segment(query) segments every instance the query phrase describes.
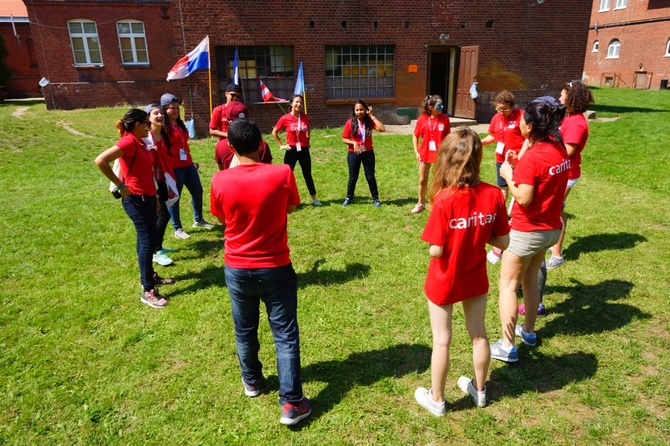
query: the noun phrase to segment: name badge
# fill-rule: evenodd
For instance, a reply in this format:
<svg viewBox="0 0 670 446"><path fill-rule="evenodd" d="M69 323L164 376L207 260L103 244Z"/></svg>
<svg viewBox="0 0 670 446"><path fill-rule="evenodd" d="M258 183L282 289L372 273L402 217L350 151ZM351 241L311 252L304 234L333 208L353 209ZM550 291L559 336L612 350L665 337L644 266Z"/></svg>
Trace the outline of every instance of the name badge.
<svg viewBox="0 0 670 446"><path fill-rule="evenodd" d="M360 148L361 152L364 152L366 149L364 145L359 145L359 150Z"/></svg>
<svg viewBox="0 0 670 446"><path fill-rule="evenodd" d="M436 144L434 140L430 140L429 143L429 151L436 151Z"/></svg>
<svg viewBox="0 0 670 446"><path fill-rule="evenodd" d="M188 155L186 150L185 148L181 148L179 152L179 157L180 161L185 161L188 159Z"/></svg>
<svg viewBox="0 0 670 446"><path fill-rule="evenodd" d="M301 145L299 141L296 144L296 149L298 152L301 151Z"/></svg>
<svg viewBox="0 0 670 446"><path fill-rule="evenodd" d="M504 151L504 143L502 142L498 142L496 148L496 153L502 155Z"/></svg>

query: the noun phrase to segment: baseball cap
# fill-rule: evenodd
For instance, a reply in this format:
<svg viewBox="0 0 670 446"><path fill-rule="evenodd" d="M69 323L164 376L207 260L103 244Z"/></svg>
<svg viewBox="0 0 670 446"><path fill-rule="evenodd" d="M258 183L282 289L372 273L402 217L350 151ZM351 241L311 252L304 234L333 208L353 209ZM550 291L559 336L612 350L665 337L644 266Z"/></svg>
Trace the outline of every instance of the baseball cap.
<svg viewBox="0 0 670 446"><path fill-rule="evenodd" d="M226 89L226 93L235 92L233 93L241 94L241 87L236 84L232 83L228 85Z"/></svg>
<svg viewBox="0 0 670 446"><path fill-rule="evenodd" d="M543 96L535 99L530 102L533 103L543 102L553 107L559 106L560 104L559 103L554 97L550 96Z"/></svg>
<svg viewBox="0 0 670 446"><path fill-rule="evenodd" d="M165 106L170 104L171 103L176 102L180 102L178 98L174 95L170 93L166 93L161 96L160 103L161 106Z"/></svg>
<svg viewBox="0 0 670 446"><path fill-rule="evenodd" d="M227 116L230 121L240 118L248 118L249 114L246 106L241 102L233 102L226 107Z"/></svg>
<svg viewBox="0 0 670 446"><path fill-rule="evenodd" d="M147 105L144 110L147 114L150 114L151 111L156 108L160 108L162 107L158 104L154 103L151 103Z"/></svg>

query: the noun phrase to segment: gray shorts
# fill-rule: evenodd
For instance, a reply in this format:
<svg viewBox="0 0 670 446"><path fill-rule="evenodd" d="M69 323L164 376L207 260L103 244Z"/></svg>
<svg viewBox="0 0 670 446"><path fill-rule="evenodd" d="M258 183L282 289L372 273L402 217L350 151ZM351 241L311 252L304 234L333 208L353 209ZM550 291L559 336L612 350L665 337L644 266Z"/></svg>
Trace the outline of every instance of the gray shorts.
<svg viewBox="0 0 670 446"><path fill-rule="evenodd" d="M553 230L526 232L511 230L510 235L510 243L506 250L522 258L531 257L541 251L544 251L553 246L559 240L561 229Z"/></svg>

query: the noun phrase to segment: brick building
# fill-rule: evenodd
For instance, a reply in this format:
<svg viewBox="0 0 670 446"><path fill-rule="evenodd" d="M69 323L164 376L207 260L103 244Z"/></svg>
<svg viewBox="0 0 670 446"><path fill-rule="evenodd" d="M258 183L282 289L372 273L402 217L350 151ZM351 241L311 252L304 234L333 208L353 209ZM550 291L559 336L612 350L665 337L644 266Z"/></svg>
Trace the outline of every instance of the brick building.
<svg viewBox="0 0 670 446"><path fill-rule="evenodd" d="M38 84L40 77L34 43L32 36L26 7L21 0L3 0L0 4L0 35L3 39L9 54L5 62L12 71L12 76L6 87L7 98L16 98L39 97L40 93Z"/></svg>
<svg viewBox="0 0 670 446"><path fill-rule="evenodd" d="M214 106L224 100L223 91L231 79L234 50L238 50L243 96L253 118L268 132L282 112L277 105L261 102L259 77L276 97L291 98L300 60L304 65L307 108L314 126L340 126L350 116L352 102L361 97L374 106L375 114L387 123L406 122L415 111L425 94L441 94L450 115L487 121L492 115L491 99L500 88L513 91L521 104L541 94L557 95L564 82L582 76L584 55L573 50L585 46L591 6L586 2L563 0L519 0L512 2L474 2L463 0L423 1L388 0L352 1L288 1L118 0L76 1L68 0L26 0L34 35L41 29L46 50L41 67L52 83L45 91L49 108L72 108L129 102L141 104L167 90L183 98L186 106L195 116L199 134L205 133L209 117L208 71L198 71L182 81L165 82L166 74L178 58L195 47L208 34L210 38L212 89ZM122 20L141 21L151 63L142 65L122 63L118 23ZM93 53L77 40L94 38L100 45ZM468 93L473 82L477 82L479 97L474 101ZM571 11L569 23L564 20L567 9Z"/></svg>
<svg viewBox="0 0 670 446"><path fill-rule="evenodd" d="M625 87L648 89L666 88L670 77L670 0L593 0L592 13L584 64L584 81L591 85Z"/></svg>

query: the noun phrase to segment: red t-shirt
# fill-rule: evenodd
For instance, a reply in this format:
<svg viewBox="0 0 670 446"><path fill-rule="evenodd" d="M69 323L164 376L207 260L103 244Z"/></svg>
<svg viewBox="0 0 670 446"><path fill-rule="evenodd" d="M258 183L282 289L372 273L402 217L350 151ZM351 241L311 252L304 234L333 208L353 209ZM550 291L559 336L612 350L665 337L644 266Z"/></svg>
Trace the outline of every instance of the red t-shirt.
<svg viewBox="0 0 670 446"><path fill-rule="evenodd" d="M589 136L589 130L587 122L583 114L580 113L571 115L565 117L560 128L561 135L565 144L569 144L577 148L570 158L571 166L568 179L576 179L580 178L581 172L581 153L584 148Z"/></svg>
<svg viewBox="0 0 670 446"><path fill-rule="evenodd" d="M189 136L188 132L177 125L166 124L166 129L168 133L171 144L170 151L170 156L172 168L182 168L190 166L193 162L190 151L190 148L188 144Z"/></svg>
<svg viewBox="0 0 670 446"><path fill-rule="evenodd" d="M419 149L420 160L425 163L434 163L437 157L437 152L442 141L450 132L450 122L448 116L441 113L434 119L429 115L424 113L417 120L414 132L414 136L421 138L421 142Z"/></svg>
<svg viewBox="0 0 670 446"><path fill-rule="evenodd" d="M352 136L352 121L350 118L345 124L342 135L343 138L354 140L358 142L362 149L364 146L364 151L373 151L372 136L372 131L369 135L365 136L365 127L360 125L358 134ZM348 144L348 152L353 152L354 148L352 144ZM373 120L373 129L377 129L376 125Z"/></svg>
<svg viewBox="0 0 670 446"><path fill-rule="evenodd" d="M250 165L244 164L215 173L211 181L210 210L212 214L225 220L224 262L228 267L248 269L281 267L290 263L287 230L287 205L298 205L300 199L294 175L288 165L270 165L258 163Z"/></svg>
<svg viewBox="0 0 670 446"><path fill-rule="evenodd" d="M229 140L226 138L217 142L215 150L215 160L218 165L223 166L224 170L229 168L234 155L230 149ZM259 151L259 159L261 163L270 164L272 163L272 155L268 144L264 141L262 141Z"/></svg>
<svg viewBox="0 0 670 446"><path fill-rule="evenodd" d="M564 146L555 141L545 141L534 144L517 163L512 179L517 185L522 184L530 185L534 187L533 199L528 206L522 207L515 201L512 210L512 229L517 231L528 232L544 230L553 230L562 228L560 216L571 162Z"/></svg>
<svg viewBox="0 0 670 446"><path fill-rule="evenodd" d="M310 145L308 136L309 128L309 119L306 114L300 113L298 117L294 117L290 112L280 118L275 127L279 132L286 127L286 143L292 146L296 146L299 140L302 147L307 147Z"/></svg>
<svg viewBox="0 0 670 446"><path fill-rule="evenodd" d="M442 190L436 197L421 239L432 245L442 246L443 252L440 257L430 259L424 290L429 300L438 305L448 305L487 293L489 288L486 266L486 245L492 234L499 237L510 232L504 199L500 189L486 183L480 183L471 187Z"/></svg>
<svg viewBox="0 0 670 446"><path fill-rule="evenodd" d="M506 153L511 150L518 154L525 140L521 133L519 125L523 114L523 109L514 108L508 118L498 113L493 117L489 126L488 133L494 136L495 140L498 144L503 143L503 149L501 154L496 148L496 163L504 163Z"/></svg>
<svg viewBox="0 0 670 446"><path fill-rule="evenodd" d="M242 102L234 101L229 103L223 104L214 108L209 126L210 129L219 130L227 133L229 123L238 118L244 118L250 116L246 107ZM224 139L223 137L219 137L220 139Z"/></svg>
<svg viewBox="0 0 670 446"><path fill-rule="evenodd" d="M154 157L149 152L143 142L131 133L126 133L115 145L124 153L120 159L121 173L121 179L133 195L143 195L156 196L156 190L154 180Z"/></svg>
<svg viewBox="0 0 670 446"><path fill-rule="evenodd" d="M171 164L171 160L168 153L164 137L157 141L153 132L150 132L149 136L141 139L154 158L156 177L157 181L165 181L165 173L169 173L174 178L174 173Z"/></svg>

